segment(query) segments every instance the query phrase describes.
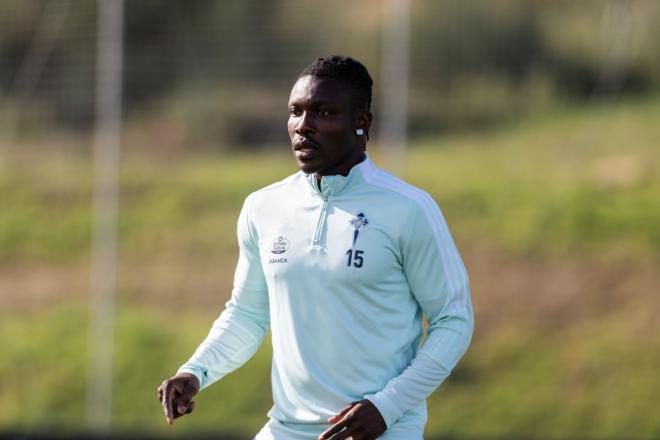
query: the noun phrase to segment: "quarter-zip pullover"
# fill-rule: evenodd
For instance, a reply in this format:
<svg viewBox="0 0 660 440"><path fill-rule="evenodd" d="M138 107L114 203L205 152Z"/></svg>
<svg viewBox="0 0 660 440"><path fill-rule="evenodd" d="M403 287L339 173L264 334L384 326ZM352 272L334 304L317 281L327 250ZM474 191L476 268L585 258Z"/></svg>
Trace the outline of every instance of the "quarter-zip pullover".
<svg viewBox="0 0 660 440"><path fill-rule="evenodd" d="M300 172L248 196L240 213L237 230L240 251L231 298L205 339L187 363L178 370L196 375L203 389L240 366L256 352L269 328L272 332L273 358L271 377L274 405L269 414L270 420L255 438L260 439L314 439L329 426L326 420L351 402L365 398L373 401L389 427L381 439L421 440L427 415L425 399L445 379L469 345L474 324L467 274L438 205L428 194L377 168L367 157L364 161L352 168L347 176L323 176L319 182L315 176ZM428 337L422 346L422 314L428 317Z"/></svg>

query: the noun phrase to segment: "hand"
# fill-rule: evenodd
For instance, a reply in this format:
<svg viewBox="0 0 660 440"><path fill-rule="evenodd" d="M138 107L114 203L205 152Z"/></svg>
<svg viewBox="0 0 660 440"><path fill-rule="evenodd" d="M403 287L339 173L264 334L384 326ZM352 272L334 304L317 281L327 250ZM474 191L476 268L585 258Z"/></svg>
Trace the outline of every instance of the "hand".
<svg viewBox="0 0 660 440"><path fill-rule="evenodd" d="M371 401L366 399L352 403L337 414L329 418L327 422L335 424L320 435L317 440L342 440L346 439L359 440L371 440L375 439L386 431L386 424L379 411Z"/></svg>
<svg viewBox="0 0 660 440"><path fill-rule="evenodd" d="M168 424L172 424L174 419L190 413L194 410L196 403L190 399L199 391L200 385L197 377L189 373L181 373L164 381L158 388L158 398L163 407Z"/></svg>

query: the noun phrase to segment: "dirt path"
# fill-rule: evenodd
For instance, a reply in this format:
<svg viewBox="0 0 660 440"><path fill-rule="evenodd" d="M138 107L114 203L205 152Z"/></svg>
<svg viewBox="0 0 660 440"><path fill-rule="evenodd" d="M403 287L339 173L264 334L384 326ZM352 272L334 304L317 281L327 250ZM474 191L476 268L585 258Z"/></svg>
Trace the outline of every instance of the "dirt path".
<svg viewBox="0 0 660 440"><path fill-rule="evenodd" d="M470 273L471 286L477 324L479 332L487 333L491 328L505 325L507 320L530 320L538 327L551 329L571 320L606 316L629 307L642 307L660 314L660 270L650 262L631 264L608 264L573 260L542 262L513 257L490 251L472 252L465 253L465 261Z"/></svg>
<svg viewBox="0 0 660 440"><path fill-rule="evenodd" d="M643 307L660 315L660 271L650 263L640 264L605 264L572 260L543 262L514 257L490 250L472 248L462 252L469 271L478 332L486 335L492 328L504 325L510 320L533 320L536 325L552 327L565 320L600 316L628 306ZM143 262L124 263L120 268L120 301L140 303L174 309L184 307L203 310L220 310L230 294L234 263L213 261L202 263L170 258ZM6 311L29 311L64 303L87 303L89 288L89 263L81 262L76 264L0 267L0 307Z"/></svg>

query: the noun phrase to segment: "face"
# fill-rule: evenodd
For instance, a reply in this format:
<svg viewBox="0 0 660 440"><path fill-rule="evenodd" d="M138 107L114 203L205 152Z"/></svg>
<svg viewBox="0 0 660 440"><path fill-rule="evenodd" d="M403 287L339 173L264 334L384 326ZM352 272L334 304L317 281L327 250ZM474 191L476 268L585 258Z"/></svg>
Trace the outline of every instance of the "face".
<svg viewBox="0 0 660 440"><path fill-rule="evenodd" d="M288 130L295 159L299 169L306 173L313 173L318 176L339 174L346 175L352 166L361 162L365 146L364 136L357 136L355 132L357 128L368 130L372 115L365 111L355 109L351 91L340 81L307 75L300 78L292 89L288 105L289 113Z"/></svg>

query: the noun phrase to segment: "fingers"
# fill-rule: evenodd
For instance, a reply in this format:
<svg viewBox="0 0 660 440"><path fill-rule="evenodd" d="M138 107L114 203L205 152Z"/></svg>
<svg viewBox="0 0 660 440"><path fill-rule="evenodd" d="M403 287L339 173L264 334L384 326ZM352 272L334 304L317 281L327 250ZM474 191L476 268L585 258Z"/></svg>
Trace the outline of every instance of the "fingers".
<svg viewBox="0 0 660 440"><path fill-rule="evenodd" d="M188 402L185 402L181 400L179 400L176 406L178 414L180 415L184 415L187 413L188 409Z"/></svg>
<svg viewBox="0 0 660 440"><path fill-rule="evenodd" d="M364 431L359 429L353 428L348 428L332 437L331 440L362 440L366 438L363 435Z"/></svg>
<svg viewBox="0 0 660 440"><path fill-rule="evenodd" d="M196 404L195 401L188 400L188 401L179 400L176 406L177 411L178 415L175 415L175 418L179 417L183 415L189 414L193 411Z"/></svg>
<svg viewBox="0 0 660 440"><path fill-rule="evenodd" d="M199 382L195 376L186 373L182 373L164 381L158 389L158 398L163 408L168 424L172 424L175 419L192 412L195 407L195 402L191 400L199 390Z"/></svg>
<svg viewBox="0 0 660 440"><path fill-rule="evenodd" d="M184 387L183 393L173 402L173 407L176 408L179 415L185 415L187 412L189 403L192 396L191 394L186 392Z"/></svg>
<svg viewBox="0 0 660 440"><path fill-rule="evenodd" d="M163 407L165 416L168 424L172 424L175 417L172 405L173 399L174 401L175 384L173 380L167 380L161 385L162 391L162 396L161 403Z"/></svg>
<svg viewBox="0 0 660 440"><path fill-rule="evenodd" d="M335 423L343 418L358 402L353 402L350 404L339 412L339 413L334 415L327 419L329 423Z"/></svg>
<svg viewBox="0 0 660 440"><path fill-rule="evenodd" d="M376 438L386 431L387 427L380 413L373 403L368 400L362 400L351 404L336 415L329 418L329 423L336 423L321 434L317 440L370 440Z"/></svg>
<svg viewBox="0 0 660 440"><path fill-rule="evenodd" d="M355 440L360 440L364 438L364 431L357 427L352 426L348 426L343 430L341 430L333 434L328 431L324 432L319 438L319 440L348 440L346 439Z"/></svg>
<svg viewBox="0 0 660 440"><path fill-rule="evenodd" d="M332 440L336 440L335 439L339 440L343 439L348 440L366 440L369 438L364 436L364 431L360 429L354 429L350 432L347 430L339 434L340 435L339 437L335 436Z"/></svg>
<svg viewBox="0 0 660 440"><path fill-rule="evenodd" d="M352 431L350 428L350 424L353 418L353 413L352 411L354 404L351 404L341 412L338 416L341 415L343 416L339 418L339 421L321 434L318 438L318 440L322 440L346 438L349 436ZM339 433L341 433L342 436L332 437ZM341 431L344 430L349 431L346 433ZM332 417L336 418L337 416Z"/></svg>

